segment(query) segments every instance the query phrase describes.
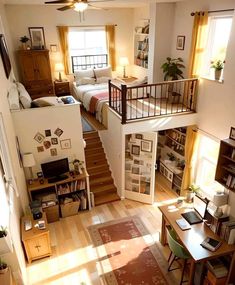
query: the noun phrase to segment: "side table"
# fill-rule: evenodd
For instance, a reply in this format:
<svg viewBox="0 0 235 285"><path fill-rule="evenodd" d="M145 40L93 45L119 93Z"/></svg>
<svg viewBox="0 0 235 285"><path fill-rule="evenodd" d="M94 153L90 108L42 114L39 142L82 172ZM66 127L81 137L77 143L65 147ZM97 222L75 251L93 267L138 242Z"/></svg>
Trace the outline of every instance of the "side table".
<svg viewBox="0 0 235 285"><path fill-rule="evenodd" d="M55 93L57 97L61 96L70 95L70 92L69 81L54 81L54 85Z"/></svg>

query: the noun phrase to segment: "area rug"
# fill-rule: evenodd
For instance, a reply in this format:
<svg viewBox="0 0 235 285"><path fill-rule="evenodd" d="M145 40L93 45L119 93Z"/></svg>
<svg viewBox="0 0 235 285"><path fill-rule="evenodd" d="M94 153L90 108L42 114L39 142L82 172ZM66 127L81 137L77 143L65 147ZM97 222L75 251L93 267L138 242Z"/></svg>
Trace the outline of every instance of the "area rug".
<svg viewBox="0 0 235 285"><path fill-rule="evenodd" d="M159 285L174 284L175 282L167 271L167 263L153 239L138 216L133 216L97 225L91 226L88 229L90 235L93 243L96 248L101 266L102 272L102 276L108 285L138 285L142 284L147 285Z"/></svg>
<svg viewBox="0 0 235 285"><path fill-rule="evenodd" d="M93 127L89 124L87 120L82 117L81 116L82 126L83 132L87 132L94 131Z"/></svg>

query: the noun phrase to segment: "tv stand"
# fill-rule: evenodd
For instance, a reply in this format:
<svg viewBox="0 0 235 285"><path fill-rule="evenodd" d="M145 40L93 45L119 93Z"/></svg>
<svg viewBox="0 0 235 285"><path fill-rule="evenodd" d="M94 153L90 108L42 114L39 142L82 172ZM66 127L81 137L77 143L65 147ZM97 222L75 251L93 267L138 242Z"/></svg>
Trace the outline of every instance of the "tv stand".
<svg viewBox="0 0 235 285"><path fill-rule="evenodd" d="M62 174L62 175L50 178L48 178L48 183L53 183L58 182L64 180L68 178L68 175L64 174Z"/></svg>

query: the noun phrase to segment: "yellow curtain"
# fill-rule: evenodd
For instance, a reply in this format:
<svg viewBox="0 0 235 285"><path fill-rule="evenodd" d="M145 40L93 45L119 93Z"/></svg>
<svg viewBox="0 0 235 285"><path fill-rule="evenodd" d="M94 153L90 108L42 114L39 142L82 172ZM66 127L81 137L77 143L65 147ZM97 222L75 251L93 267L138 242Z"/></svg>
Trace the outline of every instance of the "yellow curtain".
<svg viewBox="0 0 235 285"><path fill-rule="evenodd" d="M111 66L113 71L116 70L116 59L115 42L115 25L106 25L105 27L107 43L109 59L109 63Z"/></svg>
<svg viewBox="0 0 235 285"><path fill-rule="evenodd" d="M197 137L197 133L196 126L190 126L188 127L187 128L187 132L185 146L185 166L184 171L181 188L183 192L189 188L193 181L192 172L192 161L194 152L196 145Z"/></svg>
<svg viewBox="0 0 235 285"><path fill-rule="evenodd" d="M57 29L58 29L60 42L61 50L63 57L64 68L65 74L69 74L69 70L68 53L68 30L69 30L68 26L58 26Z"/></svg>
<svg viewBox="0 0 235 285"><path fill-rule="evenodd" d="M203 61L203 54L204 52L207 39L208 16L208 12L195 12L193 29L192 33L191 52L190 60L189 65L189 78L196 77L200 74L201 69Z"/></svg>

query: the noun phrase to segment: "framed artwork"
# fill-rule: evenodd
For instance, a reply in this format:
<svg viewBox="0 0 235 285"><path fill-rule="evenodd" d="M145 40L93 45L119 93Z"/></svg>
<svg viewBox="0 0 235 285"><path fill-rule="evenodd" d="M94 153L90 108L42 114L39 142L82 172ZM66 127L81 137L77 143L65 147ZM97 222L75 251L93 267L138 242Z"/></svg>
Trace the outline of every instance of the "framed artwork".
<svg viewBox="0 0 235 285"><path fill-rule="evenodd" d="M176 49L179 50L184 50L185 42L185 36L179 35L177 36Z"/></svg>
<svg viewBox="0 0 235 285"><path fill-rule="evenodd" d="M9 78L10 73L11 69L11 65L9 56L7 47L4 36L3 34L0 34L0 51L3 64L5 72L7 78Z"/></svg>
<svg viewBox="0 0 235 285"><path fill-rule="evenodd" d="M43 27L29 27L29 32L31 43L32 49L37 49L42 50L40 49L45 49L45 40L44 31Z"/></svg>
<svg viewBox="0 0 235 285"><path fill-rule="evenodd" d="M49 129L47 130L45 130L45 135L46 137L51 136L51 130Z"/></svg>
<svg viewBox="0 0 235 285"><path fill-rule="evenodd" d="M49 149L51 146L51 142L47 140L43 142L43 144L45 148L45 149Z"/></svg>
<svg viewBox="0 0 235 285"><path fill-rule="evenodd" d="M43 152L44 151L44 147L42 146L38 146L37 149L38 152Z"/></svg>
<svg viewBox="0 0 235 285"><path fill-rule="evenodd" d="M56 156L57 154L57 149L55 148L51 148L53 149L50 149L51 156Z"/></svg>
<svg viewBox="0 0 235 285"><path fill-rule="evenodd" d="M57 52L58 50L57 45L55 44L51 44L50 47L50 51L53 52Z"/></svg>
<svg viewBox="0 0 235 285"><path fill-rule="evenodd" d="M135 155L139 155L140 153L140 146L134 145L132 145L131 152L131 154Z"/></svg>
<svg viewBox="0 0 235 285"><path fill-rule="evenodd" d="M45 138L44 135L43 135L39 132L37 132L34 138L38 143L42 143L42 142L44 139Z"/></svg>
<svg viewBox="0 0 235 285"><path fill-rule="evenodd" d="M52 145L57 145L58 143L58 139L56 138L51 138L51 141Z"/></svg>
<svg viewBox="0 0 235 285"><path fill-rule="evenodd" d="M71 140L69 139L64 139L66 140L62 140L60 141L61 149L70 149L71 147Z"/></svg>
<svg viewBox="0 0 235 285"><path fill-rule="evenodd" d="M138 139L143 139L143 135L141 134L135 134L135 138Z"/></svg>
<svg viewBox="0 0 235 285"><path fill-rule="evenodd" d="M235 140L235 128L233 127L231 127L230 132L229 138L233 140Z"/></svg>
<svg viewBox="0 0 235 285"><path fill-rule="evenodd" d="M16 138L16 145L17 151L19 162L21 169L23 167L22 158L22 156L20 150L19 141L17 135Z"/></svg>
<svg viewBox="0 0 235 285"><path fill-rule="evenodd" d="M56 135L59 137L63 134L63 130L59 128L57 128L54 133Z"/></svg>
<svg viewBox="0 0 235 285"><path fill-rule="evenodd" d="M139 176L140 172L140 168L136 166L132 166L132 173L134 174L138 174Z"/></svg>
<svg viewBox="0 0 235 285"><path fill-rule="evenodd" d="M152 152L152 141L148 140L142 140L141 143L141 151L148 152Z"/></svg>

